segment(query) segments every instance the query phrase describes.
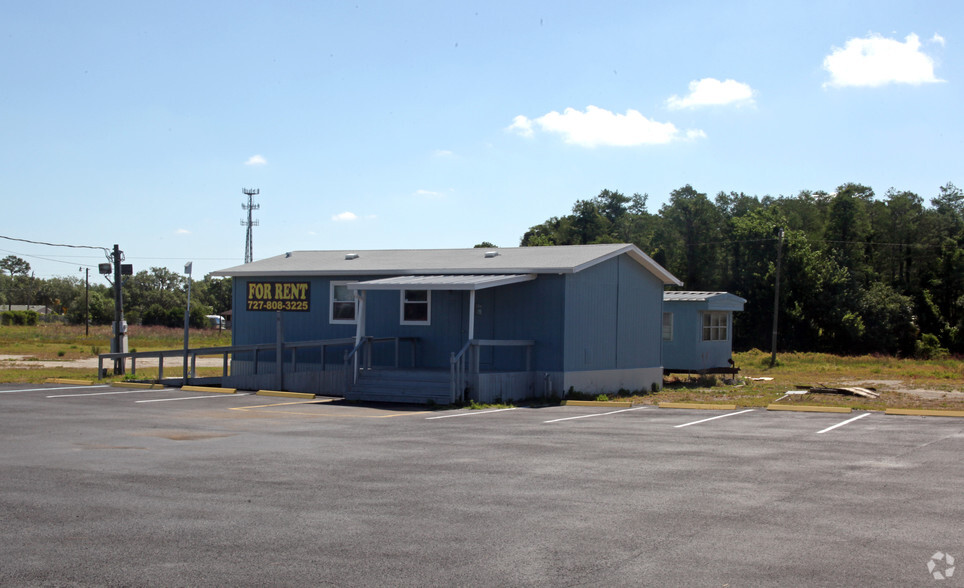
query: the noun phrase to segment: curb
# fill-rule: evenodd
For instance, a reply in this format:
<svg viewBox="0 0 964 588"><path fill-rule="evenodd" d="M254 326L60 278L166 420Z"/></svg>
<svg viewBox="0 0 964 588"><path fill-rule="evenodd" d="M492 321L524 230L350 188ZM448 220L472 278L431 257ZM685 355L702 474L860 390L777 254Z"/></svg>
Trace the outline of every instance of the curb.
<svg viewBox="0 0 964 588"><path fill-rule="evenodd" d="M49 378L44 380L44 383L62 384L81 385L94 385L94 382L90 380L68 379L62 378Z"/></svg>
<svg viewBox="0 0 964 588"><path fill-rule="evenodd" d="M198 386L186 385L181 387L181 390L187 391L204 392L211 392L232 394L236 393L236 388L225 388L202 386Z"/></svg>
<svg viewBox="0 0 964 588"><path fill-rule="evenodd" d="M846 407L818 406L796 405L798 406L788 405L781 405L769 404L766 408L767 410L784 411L813 412L836 413L841 413L848 414L852 412L852 408Z"/></svg>
<svg viewBox="0 0 964 588"><path fill-rule="evenodd" d="M591 406L600 407L623 408L629 408L633 406L633 403L628 401L591 401L569 400L563 400L560 405L567 406Z"/></svg>
<svg viewBox="0 0 964 588"><path fill-rule="evenodd" d="M256 394L260 396L285 397L289 398L310 399L315 399L316 395L312 393L306 393L270 390L259 390Z"/></svg>
<svg viewBox="0 0 964 588"><path fill-rule="evenodd" d="M657 407L662 408L689 409L714 410L734 410L738 408L735 404L716 404L696 403L674 402L660 402Z"/></svg>
<svg viewBox="0 0 964 588"><path fill-rule="evenodd" d="M964 411L950 410L907 409L902 409L888 408L885 412L886 415L926 416L951 417L964 417Z"/></svg>
<svg viewBox="0 0 964 588"><path fill-rule="evenodd" d="M154 383L130 382L112 382L110 385L113 387L127 388L144 389L162 389L166 387L162 385Z"/></svg>

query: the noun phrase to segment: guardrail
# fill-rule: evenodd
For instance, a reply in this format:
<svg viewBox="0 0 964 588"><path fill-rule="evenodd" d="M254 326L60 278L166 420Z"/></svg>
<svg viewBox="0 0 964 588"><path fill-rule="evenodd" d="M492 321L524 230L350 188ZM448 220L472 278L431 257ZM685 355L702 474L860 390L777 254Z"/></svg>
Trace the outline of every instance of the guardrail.
<svg viewBox="0 0 964 588"><path fill-rule="evenodd" d="M278 358L278 343L260 344L211 347L188 349L187 354L190 364L189 377L196 377L196 357L220 355L222 359L222 377L229 376L229 357L242 353L254 353L254 373L257 374L260 361L259 354L263 351L275 351ZM98 379L103 379L104 373L103 364L105 360L126 362L130 358L131 374L136 374L136 363L138 359L158 359L158 380L164 379L164 358L178 358L183 365L185 354L184 349L172 350L98 354ZM321 366L323 371L325 364L324 359L326 348L354 344L354 338L285 342L281 344L280 356L285 363L284 353L291 350L291 371L297 371L297 350L302 349L319 348L322 356ZM275 364L277 359L268 361Z"/></svg>

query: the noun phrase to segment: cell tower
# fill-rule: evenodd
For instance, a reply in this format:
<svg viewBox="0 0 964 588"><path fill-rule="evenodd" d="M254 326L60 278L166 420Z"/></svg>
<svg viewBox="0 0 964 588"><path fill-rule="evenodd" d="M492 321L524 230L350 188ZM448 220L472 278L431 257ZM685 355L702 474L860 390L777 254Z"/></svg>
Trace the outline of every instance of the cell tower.
<svg viewBox="0 0 964 588"><path fill-rule="evenodd" d="M252 218L252 211L260 208L260 204L253 204L253 196L260 194L258 189L251 189L243 188L242 193L248 197L248 203L242 203L242 209L247 210L247 219L241 219L241 225L247 227L246 236L244 264L253 262L253 241L252 226L259 226L259 221Z"/></svg>

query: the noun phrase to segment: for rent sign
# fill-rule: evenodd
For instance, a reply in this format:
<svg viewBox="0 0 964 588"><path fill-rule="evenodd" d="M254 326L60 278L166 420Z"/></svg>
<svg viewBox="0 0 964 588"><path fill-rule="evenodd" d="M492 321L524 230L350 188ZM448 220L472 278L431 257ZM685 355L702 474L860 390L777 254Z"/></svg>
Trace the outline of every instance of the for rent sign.
<svg viewBox="0 0 964 588"><path fill-rule="evenodd" d="M310 291L310 282L248 282L247 287L247 311L309 311Z"/></svg>

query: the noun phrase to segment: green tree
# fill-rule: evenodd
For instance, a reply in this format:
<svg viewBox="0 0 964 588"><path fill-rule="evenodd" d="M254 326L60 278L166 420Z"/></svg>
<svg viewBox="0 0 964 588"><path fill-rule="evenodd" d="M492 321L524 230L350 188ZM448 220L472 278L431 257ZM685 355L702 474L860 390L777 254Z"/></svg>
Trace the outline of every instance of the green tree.
<svg viewBox="0 0 964 588"><path fill-rule="evenodd" d="M111 324L114 319L114 304L113 295L110 288L102 285L92 286L89 293L89 314L90 324L99 325ZM83 296L79 296L70 304L67 314L67 320L72 324L85 324L85 302Z"/></svg>
<svg viewBox="0 0 964 588"><path fill-rule="evenodd" d="M31 267L29 263L21 258L13 255L9 255L0 260L0 269L7 272L11 277L19 275L20 276L25 276L29 274Z"/></svg>
<svg viewBox="0 0 964 588"><path fill-rule="evenodd" d="M875 282L862 292L856 303L856 310L865 325L861 338L857 342L859 351L911 355L914 350L918 332L914 319L914 311L910 297L902 295L885 283Z"/></svg>
<svg viewBox="0 0 964 588"><path fill-rule="evenodd" d="M232 282L231 278L214 278L209 274L200 281L194 282L194 289L192 292L192 307L195 300L199 303L211 308L215 314L221 314L232 309L233 305L233 299Z"/></svg>
<svg viewBox="0 0 964 588"><path fill-rule="evenodd" d="M125 280L124 287L125 313L141 315L143 310L155 304L168 308L178 305L183 306L186 300L186 277L161 267L153 267L149 270L143 270Z"/></svg>
<svg viewBox="0 0 964 588"><path fill-rule="evenodd" d="M670 265L670 271L682 278L687 289L698 290L710 289L719 282L718 248L721 244L721 218L717 209L704 193L697 192L692 186L688 185L671 192L669 202L660 208L660 214L663 218L662 230L657 235L656 239L666 253L666 258Z"/></svg>
<svg viewBox="0 0 964 588"><path fill-rule="evenodd" d="M874 195L873 189L859 184L849 183L838 187L837 192L830 204L829 218L824 237L829 254L833 256L839 264L849 269L853 278L859 283L863 283L867 280L870 269L867 262L866 252L871 231L870 215L868 209Z"/></svg>

